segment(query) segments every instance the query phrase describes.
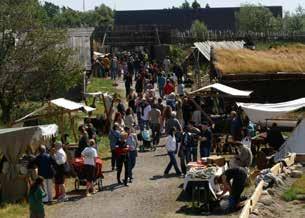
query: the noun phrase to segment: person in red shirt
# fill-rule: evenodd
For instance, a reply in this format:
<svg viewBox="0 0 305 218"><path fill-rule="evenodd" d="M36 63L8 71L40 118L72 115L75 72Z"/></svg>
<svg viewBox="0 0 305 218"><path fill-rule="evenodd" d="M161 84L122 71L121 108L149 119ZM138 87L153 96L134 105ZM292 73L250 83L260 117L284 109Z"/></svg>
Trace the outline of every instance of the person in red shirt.
<svg viewBox="0 0 305 218"><path fill-rule="evenodd" d="M164 94L167 95L172 94L170 93L175 92L175 88L174 85L169 81L171 80L167 80L167 81L164 87Z"/></svg>

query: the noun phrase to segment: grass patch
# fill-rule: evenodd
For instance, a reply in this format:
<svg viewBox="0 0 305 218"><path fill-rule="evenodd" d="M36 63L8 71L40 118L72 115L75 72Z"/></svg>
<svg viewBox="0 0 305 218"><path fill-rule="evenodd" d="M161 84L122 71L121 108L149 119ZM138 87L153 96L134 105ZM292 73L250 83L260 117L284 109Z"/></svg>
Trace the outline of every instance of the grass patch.
<svg viewBox="0 0 305 218"><path fill-rule="evenodd" d="M93 77L87 87L87 92L98 92L100 91L104 93L114 94L118 94L120 96L124 96L124 92L123 90L119 90L114 86L113 85L113 81L108 79ZM97 103L96 101L96 109L93 113L93 115L98 116L104 113L104 107L103 102L98 101ZM88 105L91 105L93 102L93 98L91 97L90 96L87 100Z"/></svg>
<svg viewBox="0 0 305 218"><path fill-rule="evenodd" d="M298 199L298 195L305 195L305 175L302 176L302 177L296 180L288 190L284 192L282 196L285 201L291 201L296 200Z"/></svg>
<svg viewBox="0 0 305 218"><path fill-rule="evenodd" d="M0 207L0 217L7 218L24 218L29 217L29 208L28 204L24 202L25 203L15 204L7 204Z"/></svg>

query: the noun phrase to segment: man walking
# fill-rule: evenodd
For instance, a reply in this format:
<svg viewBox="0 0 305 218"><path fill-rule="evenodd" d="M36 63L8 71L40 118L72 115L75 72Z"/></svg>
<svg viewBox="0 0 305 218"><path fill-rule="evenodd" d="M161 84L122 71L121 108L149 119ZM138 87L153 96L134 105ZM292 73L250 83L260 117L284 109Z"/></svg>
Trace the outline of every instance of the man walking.
<svg viewBox="0 0 305 218"><path fill-rule="evenodd" d="M54 171L56 164L55 160L51 157L51 155L47 153L46 148L44 145L41 145L39 149L40 151L40 153L36 158L34 162L35 164L38 168L38 175L44 178L43 184L46 195L43 199L43 202L46 203L52 202L53 199L52 194L52 190L54 174Z"/></svg>

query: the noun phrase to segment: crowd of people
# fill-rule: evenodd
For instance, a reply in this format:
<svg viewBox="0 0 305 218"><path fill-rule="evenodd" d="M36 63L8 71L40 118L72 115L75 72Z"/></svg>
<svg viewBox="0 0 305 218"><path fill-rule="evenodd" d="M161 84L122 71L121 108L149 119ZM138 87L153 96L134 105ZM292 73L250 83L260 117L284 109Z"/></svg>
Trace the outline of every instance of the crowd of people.
<svg viewBox="0 0 305 218"><path fill-rule="evenodd" d="M167 176L173 167L177 176L185 176L188 162L196 162L198 157L203 158L209 157L212 151L214 142L213 132L215 123L211 120L207 114L211 110L208 100L198 97L191 97L186 95L184 84L187 78L184 68L176 63L172 64L170 59L166 57L162 63L151 63L144 59L139 59L139 56L131 56L121 58L123 64L127 61L126 67L121 72L125 84L126 98L126 102L120 101L117 107L117 112L114 117L112 128L109 134L112 156L112 170L117 166L117 177L118 183L121 183L120 176L123 164L125 167L125 174L123 182L127 186L127 181L131 182L133 178L132 173L132 169L134 168L139 137L144 142L144 133L150 134L152 139L151 142L154 146L158 146L162 135L166 137L166 148L169 159L169 163L164 170L164 176ZM248 137L252 134L250 126L254 124L247 120L243 122L239 113L232 111L228 119L228 134L232 136L232 142L235 144L236 154L229 164L230 169L221 176L215 179L215 183L222 183L228 189L223 192L230 191L231 196L230 207L234 208L239 202L240 196L244 188L248 170L252 163L253 156L250 147L244 144L241 140ZM180 167L178 163L177 157L180 161ZM232 179L236 182L230 183ZM143 54L142 57L148 57Z"/></svg>
<svg viewBox="0 0 305 218"><path fill-rule="evenodd" d="M185 91L185 84L188 79L185 66L174 63L167 57L161 62L150 62L147 53L124 53L119 56L109 55L95 61L94 74L100 77L110 77L115 81L119 78L123 79L125 84L126 100L122 99L117 102L116 112L113 117L110 130L108 135L111 154L111 169L117 171L117 184L126 186L134 180L133 170L136 164L138 152L148 148L155 148L159 146L161 137L166 136L165 146L168 154L169 162L163 172L166 177L173 167L177 176L185 176L187 172L187 163L196 162L198 157L203 158L209 157L217 142L214 137L215 123L207 114L211 111L210 99L188 96ZM230 169L215 179L215 183L222 183L225 188L224 193L229 190L231 198L230 206L235 207L238 203L245 184L249 167L251 166L253 157L250 146L241 140L253 137L254 128L252 123L246 119L242 119L240 113L232 111L228 119L228 135L231 135L237 151L235 156L229 163ZM62 143L55 143L55 147L48 153L45 146L41 146L40 153L34 162L38 167L38 179L31 190L30 203L34 199L33 195L39 195L45 203L52 201L52 179L55 178L55 197L61 202L65 197L65 174L67 166L67 156L62 148ZM78 148L75 153L75 157L83 157L86 171L87 187L87 195L95 192L93 184L95 171L95 160L98 155L98 147L96 143L96 129L90 124L79 126L79 139ZM40 185L44 187L45 195L39 190ZM124 168L123 180L120 178ZM67 143L64 137L61 142ZM178 163L177 158L179 159L180 167ZM37 213L41 210L37 208ZM233 183L229 182L233 179Z"/></svg>

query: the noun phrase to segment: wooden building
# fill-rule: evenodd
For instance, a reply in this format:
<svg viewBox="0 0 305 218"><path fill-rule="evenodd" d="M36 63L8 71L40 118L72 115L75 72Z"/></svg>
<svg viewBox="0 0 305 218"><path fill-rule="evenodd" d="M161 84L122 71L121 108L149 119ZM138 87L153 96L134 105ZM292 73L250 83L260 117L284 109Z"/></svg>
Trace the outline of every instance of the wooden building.
<svg viewBox="0 0 305 218"><path fill-rule="evenodd" d="M305 96L305 64L304 60L305 56L305 46L298 43L297 45L272 49L265 51L252 51L247 49L233 50L223 49L213 50L210 75L211 79L232 87L243 90L254 90L254 92L251 96L251 101L262 103L273 103L294 100Z"/></svg>

